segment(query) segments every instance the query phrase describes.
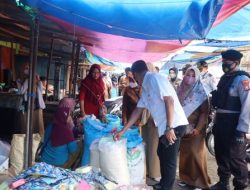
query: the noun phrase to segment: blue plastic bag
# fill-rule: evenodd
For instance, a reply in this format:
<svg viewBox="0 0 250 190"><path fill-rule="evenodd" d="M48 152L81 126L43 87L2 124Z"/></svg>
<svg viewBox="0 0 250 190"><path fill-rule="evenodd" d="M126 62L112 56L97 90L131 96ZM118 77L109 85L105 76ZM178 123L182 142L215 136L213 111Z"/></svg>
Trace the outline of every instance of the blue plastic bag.
<svg viewBox="0 0 250 190"><path fill-rule="evenodd" d="M139 130L136 126L136 128L132 128L126 131L123 135L123 137L127 139L127 149L130 149L135 147L143 142L143 140L141 136L140 135Z"/></svg>
<svg viewBox="0 0 250 190"><path fill-rule="evenodd" d="M120 130L122 127L120 122L120 118L116 116L110 115L106 115L108 123L103 123L99 120L92 117L89 117L85 119L83 124L84 128L84 151L83 156L81 162L81 166L85 166L90 164L90 146L94 140L98 139L102 137L110 135L112 133L113 129L117 128L117 130Z"/></svg>

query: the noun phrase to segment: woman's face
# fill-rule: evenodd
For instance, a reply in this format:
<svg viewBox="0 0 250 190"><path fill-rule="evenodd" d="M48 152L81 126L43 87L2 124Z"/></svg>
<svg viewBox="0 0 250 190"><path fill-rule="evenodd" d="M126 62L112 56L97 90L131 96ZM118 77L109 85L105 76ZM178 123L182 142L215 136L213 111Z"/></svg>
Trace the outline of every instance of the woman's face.
<svg viewBox="0 0 250 190"><path fill-rule="evenodd" d="M100 77L100 73L101 74L99 69L95 68L91 74L91 75L93 79L98 79Z"/></svg>
<svg viewBox="0 0 250 190"><path fill-rule="evenodd" d="M72 129L74 126L74 122L72 116L72 111L71 114L68 115L66 123L67 122L70 126Z"/></svg>
<svg viewBox="0 0 250 190"><path fill-rule="evenodd" d="M29 65L28 64L26 65L25 66L23 71L25 75L28 75L29 73Z"/></svg>
<svg viewBox="0 0 250 190"><path fill-rule="evenodd" d="M194 84L195 82L195 72L192 70L188 70L185 75L184 79L184 83L187 85L189 85L189 86Z"/></svg>

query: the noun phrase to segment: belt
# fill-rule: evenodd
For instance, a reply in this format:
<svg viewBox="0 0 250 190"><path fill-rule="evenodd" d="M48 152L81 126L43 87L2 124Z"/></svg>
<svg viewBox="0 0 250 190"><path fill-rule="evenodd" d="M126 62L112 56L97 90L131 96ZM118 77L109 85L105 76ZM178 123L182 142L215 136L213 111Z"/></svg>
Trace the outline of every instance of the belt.
<svg viewBox="0 0 250 190"><path fill-rule="evenodd" d="M218 109L217 108L216 113L235 113L239 114L241 112L239 111L226 110L222 109Z"/></svg>

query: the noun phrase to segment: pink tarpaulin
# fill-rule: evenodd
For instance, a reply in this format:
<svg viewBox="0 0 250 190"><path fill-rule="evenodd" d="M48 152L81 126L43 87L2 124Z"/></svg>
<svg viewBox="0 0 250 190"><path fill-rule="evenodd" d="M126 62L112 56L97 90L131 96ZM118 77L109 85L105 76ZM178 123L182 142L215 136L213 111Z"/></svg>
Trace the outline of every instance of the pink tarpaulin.
<svg viewBox="0 0 250 190"><path fill-rule="evenodd" d="M173 40L146 40L136 39L119 36L97 32L92 31L75 26L59 19L54 17L48 16L44 16L58 23L63 26L69 32L73 34L75 30L75 35L79 37L80 40L83 44L86 49L94 54L114 61L127 62L132 62L136 60L141 59L145 60L149 62L156 61L181 48L186 46L190 41L184 40L185 41Z"/></svg>

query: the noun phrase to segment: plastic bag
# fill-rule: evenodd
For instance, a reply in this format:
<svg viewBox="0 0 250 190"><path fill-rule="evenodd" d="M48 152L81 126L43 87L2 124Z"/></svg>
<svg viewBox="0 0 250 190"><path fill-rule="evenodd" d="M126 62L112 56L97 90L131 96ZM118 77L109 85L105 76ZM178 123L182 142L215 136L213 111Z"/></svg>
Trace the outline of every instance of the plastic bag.
<svg viewBox="0 0 250 190"><path fill-rule="evenodd" d="M98 148L100 152L100 166L101 170L104 174L109 180L117 182L120 185L126 185L130 184L129 172L127 162L127 152L126 139L122 139L118 141L114 141L112 137L103 137L105 138L101 138L99 144Z"/></svg>
<svg viewBox="0 0 250 190"><path fill-rule="evenodd" d="M141 136L140 135L138 127L134 128L132 128L126 131L123 135L123 137L127 139L127 148L130 149L135 147L143 142L143 140Z"/></svg>

